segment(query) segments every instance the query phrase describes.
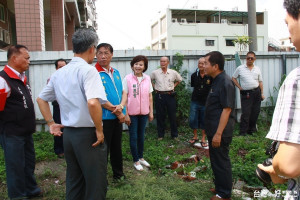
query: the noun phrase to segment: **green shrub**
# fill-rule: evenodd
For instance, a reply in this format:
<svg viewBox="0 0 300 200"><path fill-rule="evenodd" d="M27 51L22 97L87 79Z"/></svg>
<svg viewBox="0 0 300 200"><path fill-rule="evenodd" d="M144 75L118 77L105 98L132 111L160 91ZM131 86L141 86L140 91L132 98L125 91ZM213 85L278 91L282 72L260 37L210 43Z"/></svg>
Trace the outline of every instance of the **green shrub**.
<svg viewBox="0 0 300 200"><path fill-rule="evenodd" d="M182 81L175 89L176 93L177 109L176 111L177 123L178 126L184 126L187 124L189 116L190 109L191 95L191 91L187 89L187 78L188 72L189 71L185 70L182 71L183 60L184 56L179 53L175 53L175 62L174 67L173 69L177 71L181 76L183 80Z"/></svg>

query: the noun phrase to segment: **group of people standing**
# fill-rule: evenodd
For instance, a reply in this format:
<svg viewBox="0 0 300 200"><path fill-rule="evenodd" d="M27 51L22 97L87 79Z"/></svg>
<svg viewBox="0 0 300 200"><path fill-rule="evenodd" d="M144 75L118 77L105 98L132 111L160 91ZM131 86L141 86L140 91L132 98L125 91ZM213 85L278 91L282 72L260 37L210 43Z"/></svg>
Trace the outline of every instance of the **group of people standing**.
<svg viewBox="0 0 300 200"><path fill-rule="evenodd" d="M131 62L132 73L127 75L122 81L119 71L109 65L114 52L112 46L106 43L98 44L98 36L94 30L83 28L76 31L72 38L74 56L70 62L52 75L47 85L39 95L37 102L52 135L61 137L63 133L63 150L67 165L66 180L66 200L105 199L107 190L107 160L109 154L112 167L114 180L125 178L122 159L122 123L125 122L129 127L131 151L135 169L140 170L151 165L143 158L144 133L147 120L153 120L153 103L152 90L155 94L158 139L162 140L165 134L165 119L166 109L169 116L171 128L171 137L177 140L178 134L176 123L176 102L174 88L183 80L176 71L168 69L169 59L163 56L160 60L161 67L148 75L144 74L148 67L148 59L144 56L135 56ZM237 68L231 79L224 71L225 58L219 51L212 51L199 60L198 65L199 69L192 75L191 84L194 89L192 97L190 125L194 132L191 144L197 140L197 129L203 129L201 143L206 148L205 134L207 135L209 152L215 187L209 190L214 193L210 200L231 200L232 184L232 175L229 154L229 146L232 140L235 118L233 111L235 107L235 85L239 88L242 102L242 116L239 135L251 134L257 130L256 125L260 105L259 101L264 100L261 73L258 67L254 66L255 52L247 52L247 63ZM9 48L7 54L8 63L0 73L0 87L1 103L3 108L0 112L0 142L4 152L9 199L27 199L42 195L42 191L38 186L34 177L35 155L32 135L35 131L35 115L30 86L24 72L29 68L30 58L27 46L15 45ZM269 173L274 183L283 183L289 180L288 190L294 192L292 196L285 196L286 199L300 199L299 191L300 161L299 121L297 117L299 113L299 66L288 75L280 90L271 127L267 137L280 142L279 148L271 166L258 165L259 168ZM287 11L286 19L292 40L297 49L300 49L299 35L300 5L297 0L285 0L284 5ZM50 111L49 102L55 101L59 106L61 124L56 122ZM96 55L97 63L95 67L91 66ZM236 81L239 76L242 82Z"/></svg>
<svg viewBox="0 0 300 200"><path fill-rule="evenodd" d="M153 121L153 101L152 92L155 91L158 140L162 140L165 135L165 124L166 112L169 117L171 129L171 137L176 140L178 136L176 121L176 93L174 89L182 80L181 74L169 68L169 57L161 57L160 62L160 67L152 72L150 76L144 73L148 68L148 59L142 55L135 56L130 63L132 71L122 81L119 71L110 65L113 55L113 47L105 42L98 45L98 37L92 29L79 29L72 37L74 56L69 63L62 59L56 60L55 65L57 70L51 77L37 99L42 114L50 129L50 133L54 135L55 153L59 156L65 157L67 165L66 186L66 199L105 199L107 188L107 163L109 155L114 180L124 179L122 152L122 122L129 126L130 146L135 169L140 171L151 165L143 157L144 145L144 135L147 120ZM7 83L3 87L8 95L5 108L1 114L2 124L1 144L4 149L7 169L8 194L10 198L28 198L43 194L34 179L35 157L32 136L35 130L35 118L30 89L24 73L29 67L29 55L27 47L21 45L11 46L8 52L8 64L1 73L1 84ZM232 135L234 120L234 88L233 84L224 71L224 56L219 52L212 52L199 59L198 70L191 76L191 85L194 89L192 97L190 123L194 131L193 143L197 140L197 128L203 129L201 144L205 149L209 147L212 166L215 174L216 192L221 196L230 196L231 169L228 153ZM23 110L17 118L11 116L14 109ZM224 172L224 168L218 168L219 165L225 166L227 178L218 179ZM20 153L13 149L10 144L20 144ZM97 61L95 67L90 66L96 55ZM53 117L48 103L53 102ZM19 159L11 159L11 155L16 153ZM18 131L13 123L21 124ZM223 189L219 191L225 184L228 191ZM208 143L204 140L207 133Z"/></svg>

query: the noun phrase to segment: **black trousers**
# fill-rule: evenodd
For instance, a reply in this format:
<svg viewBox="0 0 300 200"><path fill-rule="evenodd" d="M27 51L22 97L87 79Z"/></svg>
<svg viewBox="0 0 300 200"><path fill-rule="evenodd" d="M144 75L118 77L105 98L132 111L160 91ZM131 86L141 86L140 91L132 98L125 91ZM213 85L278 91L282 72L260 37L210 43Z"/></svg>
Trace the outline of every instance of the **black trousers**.
<svg viewBox="0 0 300 200"><path fill-rule="evenodd" d="M229 156L229 146L232 140L232 137L222 137L221 142L221 146L218 148L213 148L212 145L212 137L208 137L209 147L209 152L211 165L215 179L214 180L215 185L216 193L223 198L229 198L231 197L232 185L232 173L231 164Z"/></svg>
<svg viewBox="0 0 300 200"><path fill-rule="evenodd" d="M261 92L260 88L256 88L258 89L247 91L241 91L241 104L242 112L240 126L240 133L250 133L255 132L257 131L256 127L256 123L260 112L261 102Z"/></svg>
<svg viewBox="0 0 300 200"><path fill-rule="evenodd" d="M65 127L63 137L64 137L65 157L67 165L66 178L66 200L91 200L95 199L100 200L105 200L106 196L107 188L107 149L105 143L100 144L96 147L92 147L92 144L97 141L97 139L94 127L80 127L82 128Z"/></svg>
<svg viewBox="0 0 300 200"><path fill-rule="evenodd" d="M112 167L113 173L113 178L115 179L119 179L124 176L123 169L122 147L122 125L117 118L113 120L103 120L103 131L105 139L105 141L107 145L107 158L109 154L110 156L110 162Z"/></svg>
<svg viewBox="0 0 300 200"><path fill-rule="evenodd" d="M63 136L54 136L54 151L56 155L62 154L64 153L63 140ZM58 103L56 102L57 103L53 103L53 118L55 122L55 123L60 124L61 124L60 111L60 109ZM61 130L63 133L63 128Z"/></svg>
<svg viewBox="0 0 300 200"><path fill-rule="evenodd" d="M160 94L156 93L155 96L155 103L156 113L157 125L158 137L162 138L165 134L165 124L166 113L167 111L168 115L170 121L171 131L171 137L178 137L178 134L176 122L176 100L175 96L167 94Z"/></svg>

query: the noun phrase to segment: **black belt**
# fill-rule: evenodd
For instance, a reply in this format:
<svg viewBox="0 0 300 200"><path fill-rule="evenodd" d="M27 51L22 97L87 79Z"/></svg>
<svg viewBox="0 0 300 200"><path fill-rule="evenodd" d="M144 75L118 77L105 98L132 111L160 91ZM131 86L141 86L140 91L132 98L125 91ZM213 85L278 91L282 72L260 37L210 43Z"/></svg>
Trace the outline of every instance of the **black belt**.
<svg viewBox="0 0 300 200"><path fill-rule="evenodd" d="M156 93L161 94L169 94L169 95L173 93L174 91L175 90L165 91L160 91L156 90Z"/></svg>
<svg viewBox="0 0 300 200"><path fill-rule="evenodd" d="M244 92L253 92L259 89L259 87L256 88L248 90L241 90Z"/></svg>

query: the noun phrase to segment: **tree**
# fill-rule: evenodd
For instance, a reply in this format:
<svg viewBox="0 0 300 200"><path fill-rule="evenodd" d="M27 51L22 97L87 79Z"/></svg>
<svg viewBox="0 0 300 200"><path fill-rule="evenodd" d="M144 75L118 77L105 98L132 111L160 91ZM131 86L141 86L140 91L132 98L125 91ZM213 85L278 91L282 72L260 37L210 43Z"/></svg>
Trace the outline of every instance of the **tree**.
<svg viewBox="0 0 300 200"><path fill-rule="evenodd" d="M238 44L239 48L240 51L245 50L246 50L248 46L252 41L249 40L252 39L248 36L237 36L237 40L236 38L233 42L234 44Z"/></svg>

